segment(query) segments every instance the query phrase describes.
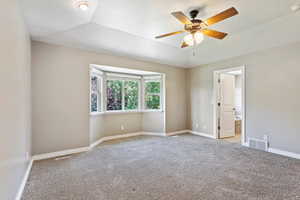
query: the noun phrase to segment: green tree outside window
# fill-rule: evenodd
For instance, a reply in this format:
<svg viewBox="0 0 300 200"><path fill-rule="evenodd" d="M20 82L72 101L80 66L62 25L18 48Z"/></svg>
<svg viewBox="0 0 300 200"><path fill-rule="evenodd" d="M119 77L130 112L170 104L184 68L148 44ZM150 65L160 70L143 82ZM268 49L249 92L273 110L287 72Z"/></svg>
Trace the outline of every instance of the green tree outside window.
<svg viewBox="0 0 300 200"><path fill-rule="evenodd" d="M125 97L124 95L125 105L125 110L137 110L138 108L138 100L139 91L138 82L136 81L124 81L124 89Z"/></svg>
<svg viewBox="0 0 300 200"><path fill-rule="evenodd" d="M146 109L155 110L160 109L160 97L161 83L157 81L148 81L146 82L145 83L145 107Z"/></svg>
<svg viewBox="0 0 300 200"><path fill-rule="evenodd" d="M107 110L109 111L122 110L122 88L123 82L120 80L107 80Z"/></svg>

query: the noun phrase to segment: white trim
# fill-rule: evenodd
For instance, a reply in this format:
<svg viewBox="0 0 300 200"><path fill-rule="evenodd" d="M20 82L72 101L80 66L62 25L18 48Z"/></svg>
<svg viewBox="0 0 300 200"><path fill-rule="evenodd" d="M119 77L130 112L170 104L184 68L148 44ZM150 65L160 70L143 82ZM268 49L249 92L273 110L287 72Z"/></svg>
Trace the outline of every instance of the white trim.
<svg viewBox="0 0 300 200"><path fill-rule="evenodd" d="M144 75L144 77L145 81L151 80L149 81L154 80L158 80L162 78L161 75L163 74L160 74L156 75Z"/></svg>
<svg viewBox="0 0 300 200"><path fill-rule="evenodd" d="M125 138L138 136L143 135L143 132L136 132L136 133L120 134L121 135L107 136L102 138L96 141L90 145L90 149L91 149L100 144L103 142L112 140Z"/></svg>
<svg viewBox="0 0 300 200"><path fill-rule="evenodd" d="M220 73L225 73L231 71L241 70L242 72L242 123L241 140L241 144L245 146L246 142L247 144L246 130L245 126L246 126L246 81L246 74L245 65L243 65L243 66L231 68L227 68L219 70L215 70L213 73L214 77L213 82L214 80L213 87L213 105L214 109L213 118L213 130L214 138L218 138L217 130L218 122L217 124L218 112L218 108L217 104L218 102L217 96L218 98L218 77Z"/></svg>
<svg viewBox="0 0 300 200"><path fill-rule="evenodd" d="M249 143L247 142L242 142L242 144L240 145L247 147L249 147Z"/></svg>
<svg viewBox="0 0 300 200"><path fill-rule="evenodd" d="M119 73L107 72L106 75L108 78L109 79L125 80L140 80L142 77L142 75L132 75Z"/></svg>
<svg viewBox="0 0 300 200"><path fill-rule="evenodd" d="M106 114L103 112L93 112L88 115L92 116L96 116Z"/></svg>
<svg viewBox="0 0 300 200"><path fill-rule="evenodd" d="M90 147L90 150L95 147L97 146L103 142L104 142L103 138L100 139L96 141L91 144L90 143L89 149Z"/></svg>
<svg viewBox="0 0 300 200"><path fill-rule="evenodd" d="M129 68L126 67L128 66L114 66L104 65L94 64L90 64L90 68L95 68L97 70L107 72L122 74L132 74L138 76L159 76L160 74L160 73L149 71L140 70Z"/></svg>
<svg viewBox="0 0 300 200"><path fill-rule="evenodd" d="M109 141L112 140L125 138L139 136L143 135L162 136L169 136L176 135L184 133L190 133L196 135L210 138L214 138L214 136L206 133L200 133L195 131L187 130L181 130L183 131L178 131L169 133L143 132L138 132L125 134L121 134L112 136L107 136L100 139L94 142L87 147L78 148L55 152L36 155L32 156L32 160L37 161L35 160L40 160L58 157L60 156L64 156L72 154L86 152L105 141Z"/></svg>
<svg viewBox="0 0 300 200"><path fill-rule="evenodd" d="M164 136L162 137L167 136L166 133L150 132L143 132L142 135L146 135L159 136Z"/></svg>
<svg viewBox="0 0 300 200"><path fill-rule="evenodd" d="M35 161L38 160L42 160L46 159L53 158L61 156L69 155L72 154L85 152L89 151L89 147L83 147L81 148L71 149L60 151L48 153L35 155L31 158Z"/></svg>
<svg viewBox="0 0 300 200"><path fill-rule="evenodd" d="M187 133L191 133L191 131L189 130L180 130L182 131L177 131L168 133L165 135L170 136L177 135Z"/></svg>
<svg viewBox="0 0 300 200"><path fill-rule="evenodd" d="M165 112L162 110L126 110L124 111L118 110L114 111L110 111L102 112L98 112L90 113L90 116L108 115L119 114L131 114L144 113L159 112Z"/></svg>
<svg viewBox="0 0 300 200"><path fill-rule="evenodd" d="M32 168L33 163L33 159L30 159L30 161L28 165L27 169L25 173L20 186L16 196L15 200L21 200L22 196L24 190L28 179Z"/></svg>
<svg viewBox="0 0 300 200"><path fill-rule="evenodd" d="M123 134L117 135L104 137L103 136L102 141L108 141L112 140L125 138L138 136L142 135L142 132L137 132L133 133Z"/></svg>
<svg viewBox="0 0 300 200"><path fill-rule="evenodd" d="M268 151L268 152L284 156L293 158L300 159L300 154L286 151L278 149L273 148L269 148Z"/></svg>
<svg viewBox="0 0 300 200"><path fill-rule="evenodd" d="M198 132L194 131L190 131L191 134L195 135L209 138L216 139L214 135L211 134Z"/></svg>

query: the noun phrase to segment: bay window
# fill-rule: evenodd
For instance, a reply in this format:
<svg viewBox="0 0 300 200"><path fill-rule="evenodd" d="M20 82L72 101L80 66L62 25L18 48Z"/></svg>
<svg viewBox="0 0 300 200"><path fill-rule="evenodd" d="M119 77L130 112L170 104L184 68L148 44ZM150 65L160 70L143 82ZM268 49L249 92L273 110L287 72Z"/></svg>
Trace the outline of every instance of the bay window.
<svg viewBox="0 0 300 200"><path fill-rule="evenodd" d="M138 112L149 111L162 111L162 80L161 76L147 76L122 74L102 72L100 72L100 75L96 73L91 73L90 80L90 110L91 114L103 113L110 112L130 112L134 111Z"/></svg>

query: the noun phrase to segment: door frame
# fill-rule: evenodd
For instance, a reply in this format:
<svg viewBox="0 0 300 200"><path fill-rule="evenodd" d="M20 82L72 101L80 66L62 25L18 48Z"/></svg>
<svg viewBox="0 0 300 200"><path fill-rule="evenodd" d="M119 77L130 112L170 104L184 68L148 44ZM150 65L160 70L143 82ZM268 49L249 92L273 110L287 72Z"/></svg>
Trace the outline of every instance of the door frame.
<svg viewBox="0 0 300 200"><path fill-rule="evenodd" d="M242 113L241 142L242 145L247 146L246 129L245 130L246 120L246 74L245 65L237 67L220 69L221 70L214 70L213 73L214 82L213 87L213 130L214 138L219 139L218 136L218 120L219 116L218 107L218 98L219 85L218 81L220 73L224 73L232 71L241 70L242 72Z"/></svg>

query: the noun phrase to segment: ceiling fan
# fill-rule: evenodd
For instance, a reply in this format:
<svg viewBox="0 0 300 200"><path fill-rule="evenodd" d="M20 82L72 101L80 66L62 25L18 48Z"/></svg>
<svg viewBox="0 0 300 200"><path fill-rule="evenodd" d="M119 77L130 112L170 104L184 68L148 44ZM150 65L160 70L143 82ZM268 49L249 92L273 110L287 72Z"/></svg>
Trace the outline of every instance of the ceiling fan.
<svg viewBox="0 0 300 200"><path fill-rule="evenodd" d="M227 33L220 32L215 30L208 29L207 27L214 24L224 20L238 14L238 11L233 7L232 7L204 21L197 19L196 18L199 13L199 10L193 10L190 12L191 20L182 12L180 11L171 13L174 17L178 19L180 22L184 24L184 30L182 30L170 33L165 34L155 37L157 39L175 35L180 34L186 32L190 33L189 34L185 36L181 46L181 48L183 48L201 43L204 38L203 35L205 35L218 39L222 39L226 37Z"/></svg>

